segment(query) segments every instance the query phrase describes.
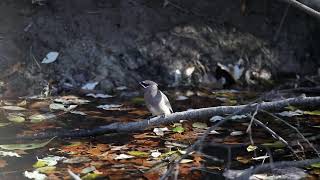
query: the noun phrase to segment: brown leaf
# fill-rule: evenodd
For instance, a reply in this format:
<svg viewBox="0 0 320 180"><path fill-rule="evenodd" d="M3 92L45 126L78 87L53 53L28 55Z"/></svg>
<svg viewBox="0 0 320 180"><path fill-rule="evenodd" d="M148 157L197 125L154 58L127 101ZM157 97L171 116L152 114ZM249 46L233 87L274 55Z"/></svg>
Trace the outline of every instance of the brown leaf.
<svg viewBox="0 0 320 180"><path fill-rule="evenodd" d="M0 168L2 168L8 165L6 161L5 160L1 160L0 158Z"/></svg>

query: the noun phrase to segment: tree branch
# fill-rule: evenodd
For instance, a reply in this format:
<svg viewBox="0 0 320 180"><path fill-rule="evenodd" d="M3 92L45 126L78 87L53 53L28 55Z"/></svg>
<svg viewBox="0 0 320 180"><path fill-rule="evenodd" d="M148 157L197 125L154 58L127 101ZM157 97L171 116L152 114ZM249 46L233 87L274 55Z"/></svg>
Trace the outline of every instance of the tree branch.
<svg viewBox="0 0 320 180"><path fill-rule="evenodd" d="M14 138L0 138L0 140L11 140L16 139L16 140L39 139L43 139L55 137L66 137L71 138L82 137L95 136L110 133L130 133L137 132L156 126L171 123L177 122L180 120L192 120L194 121L202 119L208 119L216 115L239 114L243 114L253 112L256 110L257 103L247 105L231 106L224 106L196 109L180 112L178 112L168 115L165 117L160 116L136 122L122 123L117 122L102 126L93 129L83 130L85 129L78 130L54 132L44 132L35 134L31 136L18 136ZM269 111L278 110L290 105L296 106L313 107L320 105L320 97L298 97L296 98L288 98L288 99L270 102L261 102L259 106L259 110L267 110Z"/></svg>

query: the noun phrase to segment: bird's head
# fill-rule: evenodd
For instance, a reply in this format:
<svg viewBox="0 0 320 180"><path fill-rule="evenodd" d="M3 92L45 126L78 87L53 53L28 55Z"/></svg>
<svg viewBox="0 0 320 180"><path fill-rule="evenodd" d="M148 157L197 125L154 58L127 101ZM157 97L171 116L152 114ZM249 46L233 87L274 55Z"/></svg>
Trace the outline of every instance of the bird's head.
<svg viewBox="0 0 320 180"><path fill-rule="evenodd" d="M138 83L144 88L150 87L153 86L157 86L158 84L150 80L145 80Z"/></svg>

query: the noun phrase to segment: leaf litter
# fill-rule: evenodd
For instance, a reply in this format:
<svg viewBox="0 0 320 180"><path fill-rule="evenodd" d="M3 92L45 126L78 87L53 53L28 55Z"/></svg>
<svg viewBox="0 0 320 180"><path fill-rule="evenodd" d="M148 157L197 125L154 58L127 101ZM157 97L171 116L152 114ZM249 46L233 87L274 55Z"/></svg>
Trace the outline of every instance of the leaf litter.
<svg viewBox="0 0 320 180"><path fill-rule="evenodd" d="M165 170L168 165L168 159L175 159L186 153L186 148L194 142L199 135L216 122L225 119L221 116L213 116L210 121L202 123L185 121L166 127L159 127L130 135L126 135L129 139L121 139L121 137L111 138L108 136L103 137L104 141L98 138L92 139L83 139L80 141L72 141L67 139L55 141L54 148L47 153L46 157L38 158L37 162L33 164L34 171L28 171L28 176L50 177L56 175L60 177L67 176L66 172L66 168L79 175L79 178L88 179L107 175L110 177L133 177L137 169L141 169L141 175L145 177L161 177L161 168L154 168L160 163ZM47 105L54 104L55 108L49 108L54 111L39 114L32 112L20 116L29 119L33 116L50 113L55 116L60 111L69 117L73 117L72 121L74 128L83 127L87 127L89 121L97 122L97 114L92 113L102 101L103 97L97 97L91 101L76 96L62 96L55 99ZM137 97L140 103L118 101L113 98L108 100L107 106L100 106L109 110L115 110L124 109L127 111L103 111L101 116L108 117L124 122L149 117L148 112L144 109L140 101L141 97ZM212 131L208 136L217 142L228 144L239 144L244 143L247 135L242 134L241 138L233 135L243 133L248 124L239 124L232 122L221 128ZM194 152L182 160L179 169L180 173L179 177L187 177L192 173L191 169L210 162L200 154ZM240 162L242 164L249 164L258 163L269 157L263 154L258 154L257 158L252 156L252 151L257 150L259 143L255 146L245 146L244 149L248 154L240 155L230 163ZM14 150L30 150L40 148L46 146L46 142L42 142L36 146L34 145L38 143L25 144L21 144L16 147L12 144L6 145L0 145L11 151L1 151L8 157L13 158L17 157ZM264 136L257 135L257 142L263 142L262 145L272 148L284 148L283 144L277 142L273 142L271 138L267 140ZM228 99L230 95L220 96L226 102L231 103L239 102L236 96L232 96L231 102ZM303 114L316 118L317 110L310 110ZM238 115L231 119L250 119L245 115ZM82 122L77 115L86 115L86 120ZM52 118L52 121L59 121L64 120L63 114L62 119L58 118ZM183 101L177 101L177 106L186 102ZM230 135L230 129L237 129L237 131L233 131ZM54 159L59 157L68 157L63 159ZM223 166L214 169L222 170ZM148 170L157 169L151 173ZM313 124L314 128L320 124ZM206 96L205 92L200 96ZM76 111L75 108L79 109L82 111ZM191 95L188 99L193 99ZM49 118L43 118L44 121ZM198 108L196 107L187 107L190 108Z"/></svg>

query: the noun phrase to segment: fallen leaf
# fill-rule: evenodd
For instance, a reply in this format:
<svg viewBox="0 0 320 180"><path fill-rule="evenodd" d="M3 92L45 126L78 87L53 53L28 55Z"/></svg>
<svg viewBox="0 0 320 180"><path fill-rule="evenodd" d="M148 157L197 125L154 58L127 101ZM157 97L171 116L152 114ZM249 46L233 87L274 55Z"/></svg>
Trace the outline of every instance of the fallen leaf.
<svg viewBox="0 0 320 180"><path fill-rule="evenodd" d="M55 137L45 142L39 143L22 144L14 144L0 145L0 148L7 150L27 150L40 148L45 146L51 142Z"/></svg>
<svg viewBox="0 0 320 180"><path fill-rule="evenodd" d="M320 115L320 110L317 110L313 111L304 111L303 114L310 115Z"/></svg>
<svg viewBox="0 0 320 180"><path fill-rule="evenodd" d="M277 113L278 115L286 117L290 117L303 115L303 111L299 110L295 110L297 111L284 111L280 113Z"/></svg>
<svg viewBox="0 0 320 180"><path fill-rule="evenodd" d="M95 173L90 173L86 174L86 175L81 177L82 180L93 180L98 179L104 177L104 175Z"/></svg>
<svg viewBox="0 0 320 180"><path fill-rule="evenodd" d="M241 131L234 131L229 134L232 136L239 136L245 134Z"/></svg>
<svg viewBox="0 0 320 180"><path fill-rule="evenodd" d="M76 108L77 106L77 105L61 104L57 103L53 103L49 105L49 108L52 110L62 110L67 112L72 110Z"/></svg>
<svg viewBox="0 0 320 180"><path fill-rule="evenodd" d="M320 163L315 163L310 165L312 166L310 167L316 168L320 168Z"/></svg>
<svg viewBox="0 0 320 180"><path fill-rule="evenodd" d="M96 98L109 98L114 97L112 95L104 94L97 93L99 94L88 93L90 94L86 94L86 96Z"/></svg>
<svg viewBox="0 0 320 180"><path fill-rule="evenodd" d="M151 155L153 158L157 158L160 157L162 153L157 151L155 151L151 153Z"/></svg>
<svg viewBox="0 0 320 180"><path fill-rule="evenodd" d="M24 176L30 179L39 180L43 180L47 179L47 176L45 174L39 173L40 172L36 170L32 172L25 171L24 174Z"/></svg>
<svg viewBox="0 0 320 180"><path fill-rule="evenodd" d="M160 136L164 136L164 132L166 131L170 131L169 130L166 126L165 128L154 128L153 131L156 135Z"/></svg>
<svg viewBox="0 0 320 180"><path fill-rule="evenodd" d="M30 122L35 123L41 122L45 120L51 119L56 117L57 116L51 113L47 113L45 114L36 114L29 117L30 121Z"/></svg>
<svg viewBox="0 0 320 180"><path fill-rule="evenodd" d="M77 105L86 104L90 102L89 100L83 99L78 98L80 97L74 96L62 96L62 97L55 99L54 98L54 102L59 103L61 103L65 105L75 104Z"/></svg>
<svg viewBox="0 0 320 180"><path fill-rule="evenodd" d="M184 164L189 163L194 161L190 159L182 159L180 162L180 164Z"/></svg>
<svg viewBox="0 0 320 180"><path fill-rule="evenodd" d="M9 150L9 152L5 151L0 151L0 156L4 156L5 158L5 156L14 157L21 157L18 153L14 152L10 152Z"/></svg>
<svg viewBox="0 0 320 180"><path fill-rule="evenodd" d="M238 156L237 155L236 160L244 164L248 164L251 160L251 159L240 156Z"/></svg>
<svg viewBox="0 0 320 180"><path fill-rule="evenodd" d="M12 123L0 123L0 127L3 127L11 124Z"/></svg>
<svg viewBox="0 0 320 180"><path fill-rule="evenodd" d="M25 121L25 118L17 114L9 114L7 118L8 120L12 122L21 123Z"/></svg>
<svg viewBox="0 0 320 180"><path fill-rule="evenodd" d="M117 155L114 159L116 160L127 159L134 158L134 156L123 154L119 154L121 155Z"/></svg>
<svg viewBox="0 0 320 180"><path fill-rule="evenodd" d="M128 154L133 156L140 157L148 157L149 155L150 154L145 152L139 151L129 151Z"/></svg>
<svg viewBox="0 0 320 180"><path fill-rule="evenodd" d="M208 127L206 123L196 122L192 124L192 127L200 129L204 129Z"/></svg>
<svg viewBox="0 0 320 180"><path fill-rule="evenodd" d="M186 130L181 126L178 126L174 128L173 127L172 131L178 133L182 133Z"/></svg>
<svg viewBox="0 0 320 180"><path fill-rule="evenodd" d="M247 151L250 152L251 152L257 149L259 147L251 145L250 145L247 147Z"/></svg>
<svg viewBox="0 0 320 180"><path fill-rule="evenodd" d="M41 167L36 169L36 171L40 172L38 173L50 174L54 173L56 168L55 166L48 166L44 167Z"/></svg>
<svg viewBox="0 0 320 180"><path fill-rule="evenodd" d="M0 158L0 168L2 168L8 165L6 161L5 160L1 160Z"/></svg>
<svg viewBox="0 0 320 180"><path fill-rule="evenodd" d="M94 171L97 169L93 166L88 166L90 167L87 167L81 170L81 174L86 174Z"/></svg>
<svg viewBox="0 0 320 180"><path fill-rule="evenodd" d="M99 84L99 82L89 82L87 83L81 87L81 89L86 90L92 90L97 86L95 85Z"/></svg>
<svg viewBox="0 0 320 180"><path fill-rule="evenodd" d="M102 109L107 110L119 110L119 108L123 105L119 104L108 104L104 105L100 105L96 107Z"/></svg>
<svg viewBox="0 0 320 180"><path fill-rule="evenodd" d="M46 56L42 61L41 63L46 64L48 64L53 62L58 58L59 54L58 52L49 52Z"/></svg>
<svg viewBox="0 0 320 180"><path fill-rule="evenodd" d="M17 106L4 106L0 107L2 109L16 111L22 111L27 110L25 108Z"/></svg>
<svg viewBox="0 0 320 180"><path fill-rule="evenodd" d="M70 113L75 114L82 115L83 116L88 115L86 113L79 111L70 111Z"/></svg>
<svg viewBox="0 0 320 180"><path fill-rule="evenodd" d="M188 98L188 97L181 95L177 97L176 100L179 101L187 100Z"/></svg>
<svg viewBox="0 0 320 180"><path fill-rule="evenodd" d="M89 157L81 156L77 157L75 157L68 159L63 160L63 163L70 164L75 164L87 162L90 162L91 160Z"/></svg>

